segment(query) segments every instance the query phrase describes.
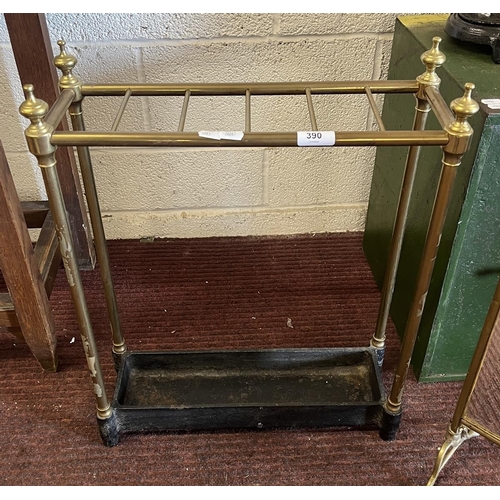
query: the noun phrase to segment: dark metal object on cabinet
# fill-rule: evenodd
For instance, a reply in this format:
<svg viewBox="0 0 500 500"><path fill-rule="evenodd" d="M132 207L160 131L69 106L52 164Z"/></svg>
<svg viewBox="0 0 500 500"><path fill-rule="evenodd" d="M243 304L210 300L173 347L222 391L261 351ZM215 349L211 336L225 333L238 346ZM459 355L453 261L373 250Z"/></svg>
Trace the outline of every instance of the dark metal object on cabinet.
<svg viewBox="0 0 500 500"><path fill-rule="evenodd" d="M481 45L486 45L492 47L492 58L495 63L500 64L500 14L451 14L446 22L445 31L450 36L463 41Z"/></svg>

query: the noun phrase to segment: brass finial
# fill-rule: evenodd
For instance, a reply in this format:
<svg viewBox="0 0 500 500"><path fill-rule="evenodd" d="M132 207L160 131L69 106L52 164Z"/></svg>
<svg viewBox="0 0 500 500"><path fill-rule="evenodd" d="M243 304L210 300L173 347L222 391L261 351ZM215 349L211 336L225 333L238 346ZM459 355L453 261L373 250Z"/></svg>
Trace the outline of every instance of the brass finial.
<svg viewBox="0 0 500 500"><path fill-rule="evenodd" d="M472 129L467 120L479 110L479 105L471 96L475 86L473 83L465 83L465 90L463 96L452 101L450 107L455 115L456 119L448 128L456 134L468 134L472 132Z"/></svg>
<svg viewBox="0 0 500 500"><path fill-rule="evenodd" d="M20 105L19 109L20 113L31 121L34 126L41 123L43 118L46 114L49 108L48 104L44 101L35 97L34 92L34 86L30 84L23 85L23 88L25 97L25 101Z"/></svg>
<svg viewBox="0 0 500 500"><path fill-rule="evenodd" d="M441 81L435 71L439 67L446 61L446 57L444 53L439 50L439 45L442 40L439 36L432 39L432 48L423 53L420 58L422 62L426 67L426 71L416 79L419 83L427 85L438 86Z"/></svg>
<svg viewBox="0 0 500 500"><path fill-rule="evenodd" d="M72 72L77 62L76 58L66 52L66 42L62 39L57 42L60 48L60 54L54 57L53 61L55 66L63 73L59 80L59 85L62 90L67 88L75 90L75 94L79 97L79 90L82 82Z"/></svg>
<svg viewBox="0 0 500 500"><path fill-rule="evenodd" d="M30 83L23 86L25 101L20 105L19 110L22 115L31 121L30 125L25 130L25 135L29 150L38 157L49 155L56 150L50 141L51 135L53 131L53 127L43 119L49 110L48 104L44 101L35 97L34 92L34 87Z"/></svg>
<svg viewBox="0 0 500 500"><path fill-rule="evenodd" d="M62 39L57 42L60 48L60 54L54 57L53 61L56 67L65 75L69 75L73 69L77 62L77 59L73 56L67 53L65 48L67 43Z"/></svg>

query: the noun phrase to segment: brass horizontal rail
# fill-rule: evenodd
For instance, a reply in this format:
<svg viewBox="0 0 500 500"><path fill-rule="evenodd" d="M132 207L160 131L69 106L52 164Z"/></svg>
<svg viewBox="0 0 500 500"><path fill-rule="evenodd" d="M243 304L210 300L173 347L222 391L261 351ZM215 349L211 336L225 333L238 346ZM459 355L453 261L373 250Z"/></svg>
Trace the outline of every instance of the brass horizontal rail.
<svg viewBox="0 0 500 500"><path fill-rule="evenodd" d="M120 96L125 94L129 88L134 96L183 96L188 89L192 96L240 95L245 96L247 89L253 95L281 95L304 94L306 88L310 88L311 94L360 94L365 93L365 88L370 87L372 93L415 93L419 89L416 80L404 80L376 81L350 81L328 82L289 82L251 83L194 83L172 84L86 84L82 86L82 95L87 96Z"/></svg>
<svg viewBox="0 0 500 500"><path fill-rule="evenodd" d="M450 123L454 122L455 118L452 112L442 96L438 90L431 86L426 86L424 91L428 99L428 101L442 128L447 127Z"/></svg>
<svg viewBox="0 0 500 500"><path fill-rule="evenodd" d="M55 128L58 126L72 103L75 96L75 92L71 89L64 89L59 95L57 99L51 107L47 113L44 120L46 122Z"/></svg>
<svg viewBox="0 0 500 500"><path fill-rule="evenodd" d="M297 146L297 132L257 132L245 133L241 140L216 140L199 136L196 132L121 133L99 132L63 132L57 131L52 134L51 143L57 146L102 146L145 147L153 146L160 147L292 147ZM335 132L336 139L335 146L395 146L428 145L444 146L449 140L448 134L443 131L365 131L359 132L353 131Z"/></svg>

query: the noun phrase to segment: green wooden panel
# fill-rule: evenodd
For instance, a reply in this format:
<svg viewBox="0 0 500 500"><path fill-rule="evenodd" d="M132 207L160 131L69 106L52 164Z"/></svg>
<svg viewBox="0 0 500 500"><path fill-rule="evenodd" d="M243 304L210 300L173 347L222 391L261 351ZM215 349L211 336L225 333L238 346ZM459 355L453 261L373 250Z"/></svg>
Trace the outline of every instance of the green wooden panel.
<svg viewBox="0 0 500 500"><path fill-rule="evenodd" d="M470 240L491 229L480 223L475 237L468 233L462 236L461 252L457 246L457 229L462 225L461 214L468 190L479 164L477 156L485 157L484 146L478 151L486 121L491 116L485 107L470 120L475 132L470 151L465 155L459 170L435 268L419 331L412 364L419 381L460 379L464 377L491 297L489 287L482 284L495 280L495 276L476 275L471 279L481 281L483 307L467 314L469 323L462 326L458 316L452 321L449 316L457 313L457 308L450 301L457 300L453 292L459 285L465 301L471 284L451 279L450 271L461 274L461 261L466 258L463 249L475 244ZM475 82L477 91L473 97L479 99L500 96L500 67L494 64L487 48L465 45L447 36L443 31L447 16L402 16L396 22L388 79L411 79L425 71L420 59L421 54L430 47L434 36L443 38L441 49L447 56L447 63L437 71L442 80L440 91L448 103L463 94L463 85L469 81ZM399 335L403 335L422 251L440 173L441 148L427 147L422 149L408 216L408 223L402 250L391 312L391 316ZM406 148L378 148L374 170L364 238L364 249L378 285L382 284L407 152ZM387 95L384 102L383 120L389 130L408 129L412 127L415 102L414 96ZM426 129L439 129L436 118L430 115ZM484 169L490 169L491 163L484 161ZM495 142L489 139L489 148Z"/></svg>

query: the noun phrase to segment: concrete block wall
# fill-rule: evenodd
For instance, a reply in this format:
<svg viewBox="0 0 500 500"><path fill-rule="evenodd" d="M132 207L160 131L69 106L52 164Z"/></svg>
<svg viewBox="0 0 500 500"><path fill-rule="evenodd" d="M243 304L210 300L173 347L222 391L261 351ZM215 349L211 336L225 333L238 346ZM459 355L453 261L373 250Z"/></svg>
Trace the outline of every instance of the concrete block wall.
<svg viewBox="0 0 500 500"><path fill-rule="evenodd" d="M172 149L92 148L94 168L108 238L187 237L288 234L363 230L374 159L374 148L330 148ZM57 38L65 37L69 51L79 59L75 71L86 83L151 82L210 82L386 79L396 14L82 14L46 14L52 44L57 54ZM27 123L16 111L23 98L4 19L0 16L0 133L21 199L43 199L45 194L40 174L24 143L23 130ZM244 97L192 97L184 130L244 130ZM319 128L323 130L365 130L376 126L366 98L361 96L313 96ZM309 130L310 126L305 97L252 97L252 130ZM183 98L131 97L119 130L141 131L176 130ZM109 131L122 98L87 98L84 102L87 129Z"/></svg>

